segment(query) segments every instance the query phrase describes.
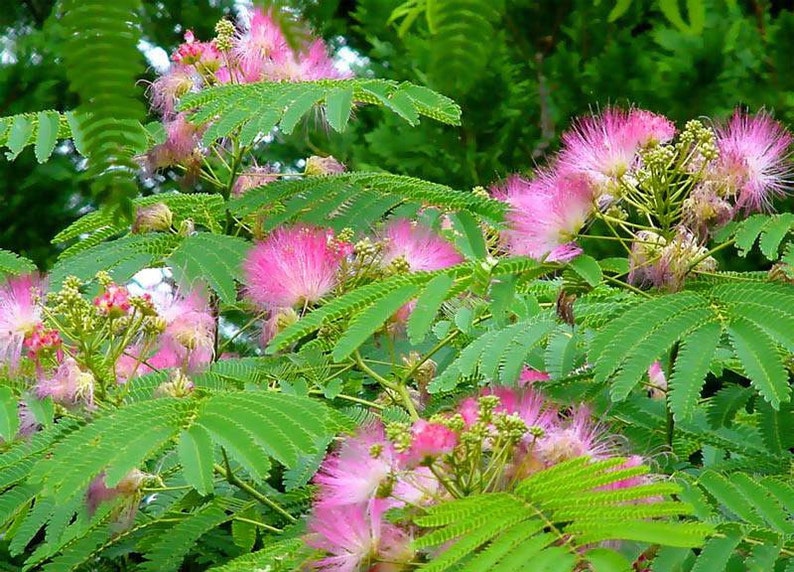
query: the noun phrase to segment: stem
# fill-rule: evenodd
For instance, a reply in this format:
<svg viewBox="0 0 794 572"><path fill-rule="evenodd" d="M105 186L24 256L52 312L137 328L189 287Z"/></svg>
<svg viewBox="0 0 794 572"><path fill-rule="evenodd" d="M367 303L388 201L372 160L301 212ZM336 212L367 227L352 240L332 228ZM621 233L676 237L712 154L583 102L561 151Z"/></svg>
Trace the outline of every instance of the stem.
<svg viewBox="0 0 794 572"><path fill-rule="evenodd" d="M376 372L365 363L358 350L355 350L353 355L356 365L364 372L377 381L380 385L397 393L402 400L412 419L419 419L419 415L403 381L396 383L391 382Z"/></svg>
<svg viewBox="0 0 794 572"><path fill-rule="evenodd" d="M652 296L646 292L636 287L607 275L603 275L604 279L609 282L615 284L619 286L627 289L647 298L651 298Z"/></svg>
<svg viewBox="0 0 794 572"><path fill-rule="evenodd" d="M227 465L228 470L217 463L213 465L213 469L227 480L228 483L239 488L247 493L252 497L263 504L271 508L286 518L289 522L293 523L298 522L296 518L275 502L257 490L247 483L239 479L230 469L228 463L228 459L224 449L223 453L225 462Z"/></svg>
<svg viewBox="0 0 794 572"><path fill-rule="evenodd" d="M377 403L360 398L340 393L335 396L335 399L340 399L363 405L381 410L385 409L385 406ZM313 390L308 393L314 395L322 395L324 391L317 390Z"/></svg>
<svg viewBox="0 0 794 572"><path fill-rule="evenodd" d="M238 516L234 516L233 519L234 520L241 522L249 523L262 528L269 531L280 535L283 531L280 529L261 522L243 517Z"/></svg>

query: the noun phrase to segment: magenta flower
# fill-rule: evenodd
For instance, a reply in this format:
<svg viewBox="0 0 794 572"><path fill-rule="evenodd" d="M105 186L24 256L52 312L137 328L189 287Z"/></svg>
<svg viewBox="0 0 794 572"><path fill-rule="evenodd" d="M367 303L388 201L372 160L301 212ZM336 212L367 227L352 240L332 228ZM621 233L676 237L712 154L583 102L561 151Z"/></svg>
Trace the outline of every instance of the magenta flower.
<svg viewBox="0 0 794 572"><path fill-rule="evenodd" d="M126 287L113 284L109 284L101 294L94 298L93 303L99 313L104 316L117 317L127 314L131 308L129 297L129 293Z"/></svg>
<svg viewBox="0 0 794 572"><path fill-rule="evenodd" d="M409 449L398 456L402 465L409 468L421 465L429 465L437 458L452 451L457 444L458 438L455 432L443 424L419 419L414 422L411 428L411 441Z"/></svg>
<svg viewBox="0 0 794 572"><path fill-rule="evenodd" d="M197 41L193 32L189 29L184 36L185 42L179 46L172 56L173 62L185 66L193 66L200 71L214 71L221 65L221 55L214 42L201 42Z"/></svg>
<svg viewBox="0 0 794 572"><path fill-rule="evenodd" d="M384 520L384 514L388 507L386 501L376 499L368 503L340 506L316 506L309 522L307 544L314 548L325 551L328 555L312 564L313 568L329 572L358 572L364 570L400 570L400 565L409 562L413 557L413 552L410 546L410 537L400 529ZM386 563L386 567L378 567L379 562Z"/></svg>
<svg viewBox="0 0 794 572"><path fill-rule="evenodd" d="M151 99L151 107L162 114L165 119L169 120L173 118L177 102L183 95L197 90L201 82L199 78L185 66L175 65L168 72L155 80L151 85L148 91Z"/></svg>
<svg viewBox="0 0 794 572"><path fill-rule="evenodd" d="M356 435L346 439L337 453L326 458L313 481L320 486L318 506L336 506L363 503L381 495L379 489L388 484L396 467L395 455L392 444L386 439L383 426L377 422L361 427Z"/></svg>
<svg viewBox="0 0 794 572"><path fill-rule="evenodd" d="M408 264L410 271L430 271L442 269L461 263L464 259L453 245L436 234L428 227L410 221L406 219L399 219L389 222L383 232L381 238L385 244L381 261L382 266L386 266L398 258L404 258Z"/></svg>
<svg viewBox="0 0 794 572"><path fill-rule="evenodd" d="M0 365L7 364L11 370L15 370L19 364L25 339L34 333L41 323L41 309L35 298L41 295L42 283L38 277L30 275L15 277L10 277L5 284L0 284Z"/></svg>
<svg viewBox="0 0 794 572"><path fill-rule="evenodd" d="M549 465L582 456L588 456L595 459L602 458L611 452L612 447L604 430L599 424L593 421L590 409L584 406L579 406L571 412L565 422L551 428L543 438L539 439L536 445L538 454L543 461Z"/></svg>
<svg viewBox="0 0 794 572"><path fill-rule="evenodd" d="M511 207L505 217L509 228L502 233L502 240L511 254L529 256L538 260L566 262L580 254L582 249L573 241L594 209L594 199L589 182L582 175L559 174L546 171L539 174L537 178L530 182L515 176L508 179L504 187L494 189L494 195Z"/></svg>
<svg viewBox="0 0 794 572"><path fill-rule="evenodd" d="M717 127L717 143L719 155L715 174L726 181L729 192L736 196L736 206L746 212L771 211L773 197L785 195L792 185L792 167L789 158L789 148L792 142L792 135L779 123L775 121L766 113L750 116L737 110L727 124Z"/></svg>
<svg viewBox="0 0 794 572"><path fill-rule="evenodd" d="M591 115L579 119L570 130L562 135L563 146L559 160L559 167L562 171L585 175L593 186L596 195L615 194L620 179L638 165L638 150L651 143L668 141L675 135L675 128L671 122L663 117L644 110L633 110L627 111L615 108L609 108L599 115Z"/></svg>
<svg viewBox="0 0 794 572"><path fill-rule="evenodd" d="M209 357L212 357L215 339L215 319L206 298L197 291L190 291L183 294L178 292L173 294L161 302L156 303L157 313L167 322L163 337L169 337L188 350L209 352Z"/></svg>
<svg viewBox="0 0 794 572"><path fill-rule="evenodd" d="M276 229L270 236L253 247L244 263L248 297L259 306L270 309L303 306L317 302L337 286L340 262L343 256L333 239L333 233L329 230L306 226L295 226Z"/></svg>

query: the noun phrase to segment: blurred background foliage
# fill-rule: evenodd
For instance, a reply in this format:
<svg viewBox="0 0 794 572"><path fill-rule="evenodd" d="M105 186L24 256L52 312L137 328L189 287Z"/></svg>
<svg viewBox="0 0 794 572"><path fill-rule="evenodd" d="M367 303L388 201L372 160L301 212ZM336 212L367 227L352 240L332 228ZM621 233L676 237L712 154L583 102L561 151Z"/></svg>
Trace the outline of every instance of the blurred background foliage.
<svg viewBox="0 0 794 572"><path fill-rule="evenodd" d="M752 109L767 108L790 126L794 120L794 11L791 1L739 0L281 0L301 12L359 74L426 84L454 98L463 108L463 123L458 129L427 122L416 129L376 110L360 109L346 134L334 135L307 127L262 150L262 159L289 163L311 154L333 154L354 170L383 169L441 182L463 189L491 183L511 172L531 170L553 151L572 117L608 104L635 105L668 115L679 124L693 116L726 117L738 103ZM0 161L0 248L18 251L46 268L58 254L49 239L78 215L97 206L86 180L80 176L84 163L70 146L64 144L47 164L38 165L30 147L13 162ZM0 17L0 116L44 109L71 110L78 100L70 90L60 52L63 37L57 0L22 0L4 4ZM211 39L215 22L222 16L231 16L248 3L233 0L141 0L140 80L135 91L143 98L146 84L155 77L153 53L168 54L179 44L185 29L193 29L199 39ZM141 191L149 193L184 183L169 175L141 183Z"/></svg>

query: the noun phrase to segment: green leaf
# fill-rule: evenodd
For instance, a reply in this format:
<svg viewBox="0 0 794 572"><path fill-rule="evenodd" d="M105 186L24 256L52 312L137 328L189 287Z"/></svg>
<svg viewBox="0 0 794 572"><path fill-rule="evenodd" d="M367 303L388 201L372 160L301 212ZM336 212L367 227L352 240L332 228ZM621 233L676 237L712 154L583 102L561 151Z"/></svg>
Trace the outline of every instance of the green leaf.
<svg viewBox="0 0 794 572"><path fill-rule="evenodd" d="M17 275L35 272L36 268L35 264L29 260L14 253L6 250L0 249L0 274L8 274Z"/></svg>
<svg viewBox="0 0 794 572"><path fill-rule="evenodd" d="M38 121L35 148L35 155L39 163L45 162L50 156L55 147L57 141L60 123L60 118L58 112L39 112L37 115Z"/></svg>
<svg viewBox="0 0 794 572"><path fill-rule="evenodd" d="M486 245L481 228L477 220L472 214L464 210L462 210L451 217L455 225L463 231L463 236L456 241L467 258L480 259L484 259L488 254Z"/></svg>
<svg viewBox="0 0 794 572"><path fill-rule="evenodd" d="M712 358L720 342L722 329L720 322L712 321L704 324L684 337L675 360L671 377L669 381L668 403L677 421L692 418L705 378L709 371Z"/></svg>
<svg viewBox="0 0 794 572"><path fill-rule="evenodd" d="M343 88L330 92L326 97L326 119L331 127L338 132L344 132L352 110L353 94L353 89L350 85L349 87Z"/></svg>
<svg viewBox="0 0 794 572"><path fill-rule="evenodd" d="M595 287L602 281L603 277L601 268L596 260L588 255L582 254L570 261L568 265L573 271L587 282L590 286Z"/></svg>
<svg viewBox="0 0 794 572"><path fill-rule="evenodd" d="M741 539L736 535L728 535L721 538L717 537L711 539L707 542L692 569L692 572L713 572L719 570L726 570L726 566L735 549L739 544Z"/></svg>
<svg viewBox="0 0 794 572"><path fill-rule="evenodd" d="M209 434L201 426L193 426L182 431L179 438L177 449L186 481L202 495L209 495L213 490L213 471L214 457L213 446Z"/></svg>
<svg viewBox="0 0 794 572"><path fill-rule="evenodd" d="M367 308L353 318L344 333L334 347L331 354L334 360L338 362L346 358L373 334L382 327L383 323L387 320L416 294L419 286L412 284L407 284L390 292L376 301Z"/></svg>
<svg viewBox="0 0 794 572"><path fill-rule="evenodd" d="M766 225L763 233L759 241L759 248L766 258L770 260L776 260L781 242L794 226L794 213L782 213L777 215Z"/></svg>
<svg viewBox="0 0 794 572"><path fill-rule="evenodd" d="M767 333L746 319L736 318L728 325L728 330L732 344L745 372L755 387L774 409L779 409L781 402L786 401L790 398L790 390L787 373L776 345Z"/></svg>
<svg viewBox="0 0 794 572"><path fill-rule="evenodd" d="M449 294L454 282L453 278L446 274L440 274L431 280L424 288L418 297L416 305L409 318L407 326L407 333L412 344L419 344L424 339L435 319L442 304Z"/></svg>
<svg viewBox="0 0 794 572"><path fill-rule="evenodd" d="M169 256L168 262L180 284L191 285L198 281L205 281L225 304L234 304L237 299L235 280L240 275L242 262L251 246L249 242L241 238L207 233L198 233L187 237Z"/></svg>
<svg viewBox="0 0 794 572"><path fill-rule="evenodd" d="M608 16L608 22L612 23L619 19L630 7L632 3L632 0L617 0L615 5L610 12Z"/></svg>
<svg viewBox="0 0 794 572"><path fill-rule="evenodd" d="M32 120L22 115L15 116L11 125L9 137L6 143L10 151L6 155L8 160L14 160L28 143L30 137L33 131L33 125Z"/></svg>
<svg viewBox="0 0 794 572"><path fill-rule="evenodd" d="M6 441L10 441L16 437L20 424L18 409L18 399L10 388L6 386L0 386L0 438Z"/></svg>

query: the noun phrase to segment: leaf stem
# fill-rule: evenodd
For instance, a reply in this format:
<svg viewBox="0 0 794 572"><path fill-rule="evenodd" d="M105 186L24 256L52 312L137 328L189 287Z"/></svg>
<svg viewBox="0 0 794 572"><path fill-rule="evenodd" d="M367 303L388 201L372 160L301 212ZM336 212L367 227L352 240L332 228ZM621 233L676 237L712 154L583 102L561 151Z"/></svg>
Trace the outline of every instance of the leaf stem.
<svg viewBox="0 0 794 572"><path fill-rule="evenodd" d="M263 504L271 508L286 518L289 522L294 523L298 520L282 507L265 495L258 491L250 485L237 477L230 469L228 463L228 458L223 450L224 460L227 465L228 470L219 464L214 464L213 469L227 480L228 483L246 492L252 497Z"/></svg>

